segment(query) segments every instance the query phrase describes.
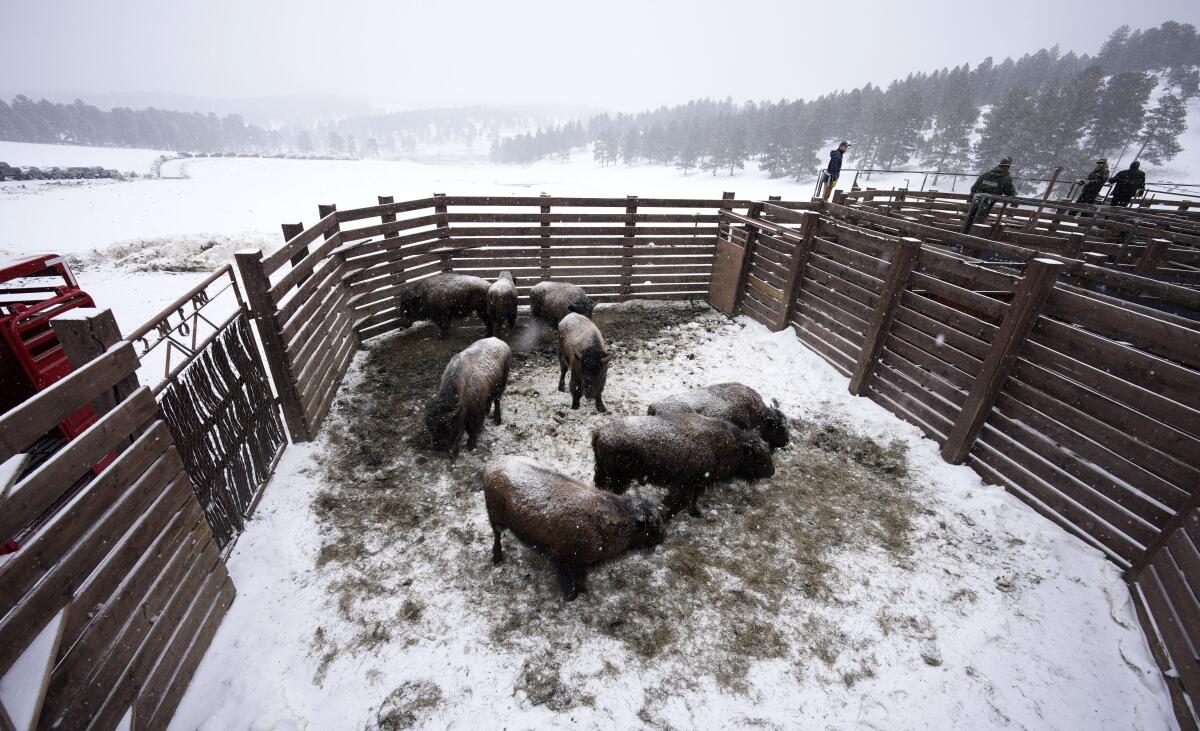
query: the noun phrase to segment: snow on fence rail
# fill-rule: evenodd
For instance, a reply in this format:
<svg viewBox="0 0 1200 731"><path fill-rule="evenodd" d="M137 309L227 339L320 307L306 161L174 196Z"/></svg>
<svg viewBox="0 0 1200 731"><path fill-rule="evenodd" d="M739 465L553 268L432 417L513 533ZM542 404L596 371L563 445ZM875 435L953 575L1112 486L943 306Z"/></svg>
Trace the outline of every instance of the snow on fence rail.
<svg viewBox="0 0 1200 731"><path fill-rule="evenodd" d="M1196 507L1200 494L1200 324L1083 290L1057 280L1065 264L1033 254L1002 266L957 254L950 247L973 237L937 232L929 241L879 230L905 223L836 204L764 204L753 206L748 215L726 214L731 226L718 244L739 267L730 313L743 313L774 329L792 328L800 339L850 379L850 391L870 397L941 444L945 460L970 464L986 481L1004 486L1039 512L1106 553L1122 567L1148 611L1147 633L1161 638L1163 670L1178 677L1179 708L1186 710L1183 692L1200 699L1200 669L1196 655L1200 633L1200 525ZM875 229L852 224L851 220L879 224Z"/></svg>

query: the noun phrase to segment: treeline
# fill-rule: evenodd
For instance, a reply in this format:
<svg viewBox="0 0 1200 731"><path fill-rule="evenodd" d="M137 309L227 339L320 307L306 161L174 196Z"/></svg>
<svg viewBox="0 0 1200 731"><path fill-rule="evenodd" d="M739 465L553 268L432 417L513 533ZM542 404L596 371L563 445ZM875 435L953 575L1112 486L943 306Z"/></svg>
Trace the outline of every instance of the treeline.
<svg viewBox="0 0 1200 731"><path fill-rule="evenodd" d="M1012 155L1017 177L1046 177L1057 165L1073 171L1085 170L1095 154L1122 155L1161 165L1179 153L1178 135L1186 128L1186 102L1200 91L1200 39L1192 25L1169 22L1145 31L1117 28L1095 56L1061 53L1057 46L998 63L989 57L971 69L969 65L910 75L883 88L871 85L812 99L736 103L706 99L631 115L592 116L582 134L563 125L501 140L491 150L495 162L523 164L591 145L595 160L602 165L640 161L731 174L752 159L772 177L812 178L824 163L824 150L841 139L851 140L855 167L894 169L913 162L946 173L992 166L1003 155Z"/></svg>
<svg viewBox="0 0 1200 731"><path fill-rule="evenodd" d="M383 154L414 152L422 147L461 144L469 151L482 139L486 145L503 136L541 127L553 127L560 121L587 112L578 107L556 106L466 106L412 110L348 118L320 125L310 132L318 142L336 140L335 135L345 140L374 140L373 147Z"/></svg>
<svg viewBox="0 0 1200 731"><path fill-rule="evenodd" d="M221 117L211 114L175 112L151 108L136 110L120 107L105 111L77 100L70 104L54 103L44 99L36 102L20 94L10 104L0 99L0 139L21 142L131 147L199 152L236 152L257 153L277 151L285 146L285 139L280 133L245 123L240 115L232 114Z"/></svg>

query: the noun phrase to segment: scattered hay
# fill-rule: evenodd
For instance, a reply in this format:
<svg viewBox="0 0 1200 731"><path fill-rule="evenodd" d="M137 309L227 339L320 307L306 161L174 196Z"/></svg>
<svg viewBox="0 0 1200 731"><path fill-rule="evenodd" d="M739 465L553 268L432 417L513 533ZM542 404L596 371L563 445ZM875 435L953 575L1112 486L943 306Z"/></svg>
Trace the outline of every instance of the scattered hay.
<svg viewBox="0 0 1200 731"><path fill-rule="evenodd" d="M367 729L383 731L395 731L411 728L423 721L443 702L443 693L439 686L429 681L407 681L391 692L378 709L374 723L368 724Z"/></svg>
<svg viewBox="0 0 1200 731"><path fill-rule="evenodd" d="M552 340L530 347L528 332L504 333L515 347L502 427L486 424L477 453L463 452L455 462L430 450L421 417L423 403L434 391L444 362L479 336L477 323L464 323L442 341L425 325L371 346L359 367L359 384L342 392L326 432L321 474L326 486L312 502L325 541L316 560L340 613L356 632L336 652L367 652L378 642L406 642L463 631L437 612L417 607L418 598L460 594L484 623L482 639L524 658L514 691L557 712L595 700L563 677L561 658L595 650L595 643L617 643L635 664L687 667L690 679L707 677L731 693L748 693L747 678L755 663L779 660L799 669L815 657L849 685L875 673L862 645L835 625L805 612L806 602L832 603L840 581L835 560L847 550L882 549L901 566L912 551L913 518L924 510L910 481L905 446L897 441L883 446L840 423L791 420L792 446L776 453L776 475L767 481L715 485L701 500L704 519L681 515L669 525L665 542L652 551L635 552L589 573L589 592L570 604L562 602L549 563L505 534L506 562L495 568L490 562L490 537L475 474L489 454L526 452L552 463L590 464L589 427L601 419L645 412L644 386L665 368L689 386L703 382L688 351L731 326L704 308L598 310L596 320L617 352L611 381L627 379L624 399L610 399L610 416L567 409L567 398L553 389L558 371ZM650 703L639 715L649 726L666 727ZM642 487L643 497L662 497L655 487ZM857 660L838 659L851 650Z"/></svg>

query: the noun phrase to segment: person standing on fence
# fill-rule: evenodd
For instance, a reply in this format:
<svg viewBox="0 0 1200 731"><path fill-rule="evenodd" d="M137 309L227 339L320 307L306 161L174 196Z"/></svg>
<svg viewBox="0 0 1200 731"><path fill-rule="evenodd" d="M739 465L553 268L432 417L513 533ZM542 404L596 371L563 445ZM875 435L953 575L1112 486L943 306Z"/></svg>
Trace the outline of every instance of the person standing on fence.
<svg viewBox="0 0 1200 731"><path fill-rule="evenodd" d="M1123 207L1128 206L1133 198L1144 192L1145 184L1145 174L1140 169L1140 162L1134 160L1128 169L1119 172L1108 181L1114 184L1111 193L1112 205Z"/></svg>
<svg viewBox="0 0 1200 731"><path fill-rule="evenodd" d="M843 157L845 153L851 145L848 141L842 141L837 148L831 151L830 156L830 161L822 176L824 184L824 188L821 196L823 200L828 200L838 181L842 165Z"/></svg>
<svg viewBox="0 0 1200 731"><path fill-rule="evenodd" d="M995 201L990 198L983 199L976 196L983 195L993 195L1016 196L1016 190L1010 172L1012 157L1005 156L995 167L980 175L970 189L971 203L963 223L962 232L968 233L978 217L984 220L990 212Z"/></svg>
<svg viewBox="0 0 1200 731"><path fill-rule="evenodd" d="M1085 179L1081 179L1076 182L1081 186L1081 191L1077 201L1082 204L1094 205L1101 189L1108 181L1110 172L1107 157L1100 157L1096 162L1095 166Z"/></svg>

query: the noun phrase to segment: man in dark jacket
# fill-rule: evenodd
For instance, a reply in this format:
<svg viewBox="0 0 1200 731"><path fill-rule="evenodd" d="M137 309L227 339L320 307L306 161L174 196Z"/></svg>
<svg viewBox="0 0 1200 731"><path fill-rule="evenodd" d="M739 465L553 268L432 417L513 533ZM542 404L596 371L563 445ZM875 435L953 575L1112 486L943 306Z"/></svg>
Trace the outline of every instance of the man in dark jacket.
<svg viewBox="0 0 1200 731"><path fill-rule="evenodd" d="M1132 199L1145 190L1145 174L1140 169L1140 162L1134 161L1127 170L1121 171L1108 181L1114 184L1111 192L1112 200L1112 205L1124 207L1129 205Z"/></svg>
<svg viewBox="0 0 1200 731"><path fill-rule="evenodd" d="M995 167L979 176L970 189L972 201L966 217L963 223L962 232L969 232L977 218L986 218L995 202L990 199L985 201L975 198L976 194L1015 196L1016 190L1010 172L1012 158L1005 156Z"/></svg>
<svg viewBox="0 0 1200 731"><path fill-rule="evenodd" d="M822 199L828 200L838 181L840 174L844 154L851 145L846 141L842 141L837 148L831 151L830 156L830 161L822 176L825 184L822 195Z"/></svg>
<svg viewBox="0 0 1200 731"><path fill-rule="evenodd" d="M1096 165L1086 178L1077 181L1082 187L1077 202L1084 204L1094 205L1100 191L1109 178L1109 170L1107 158L1103 156L1096 161Z"/></svg>

